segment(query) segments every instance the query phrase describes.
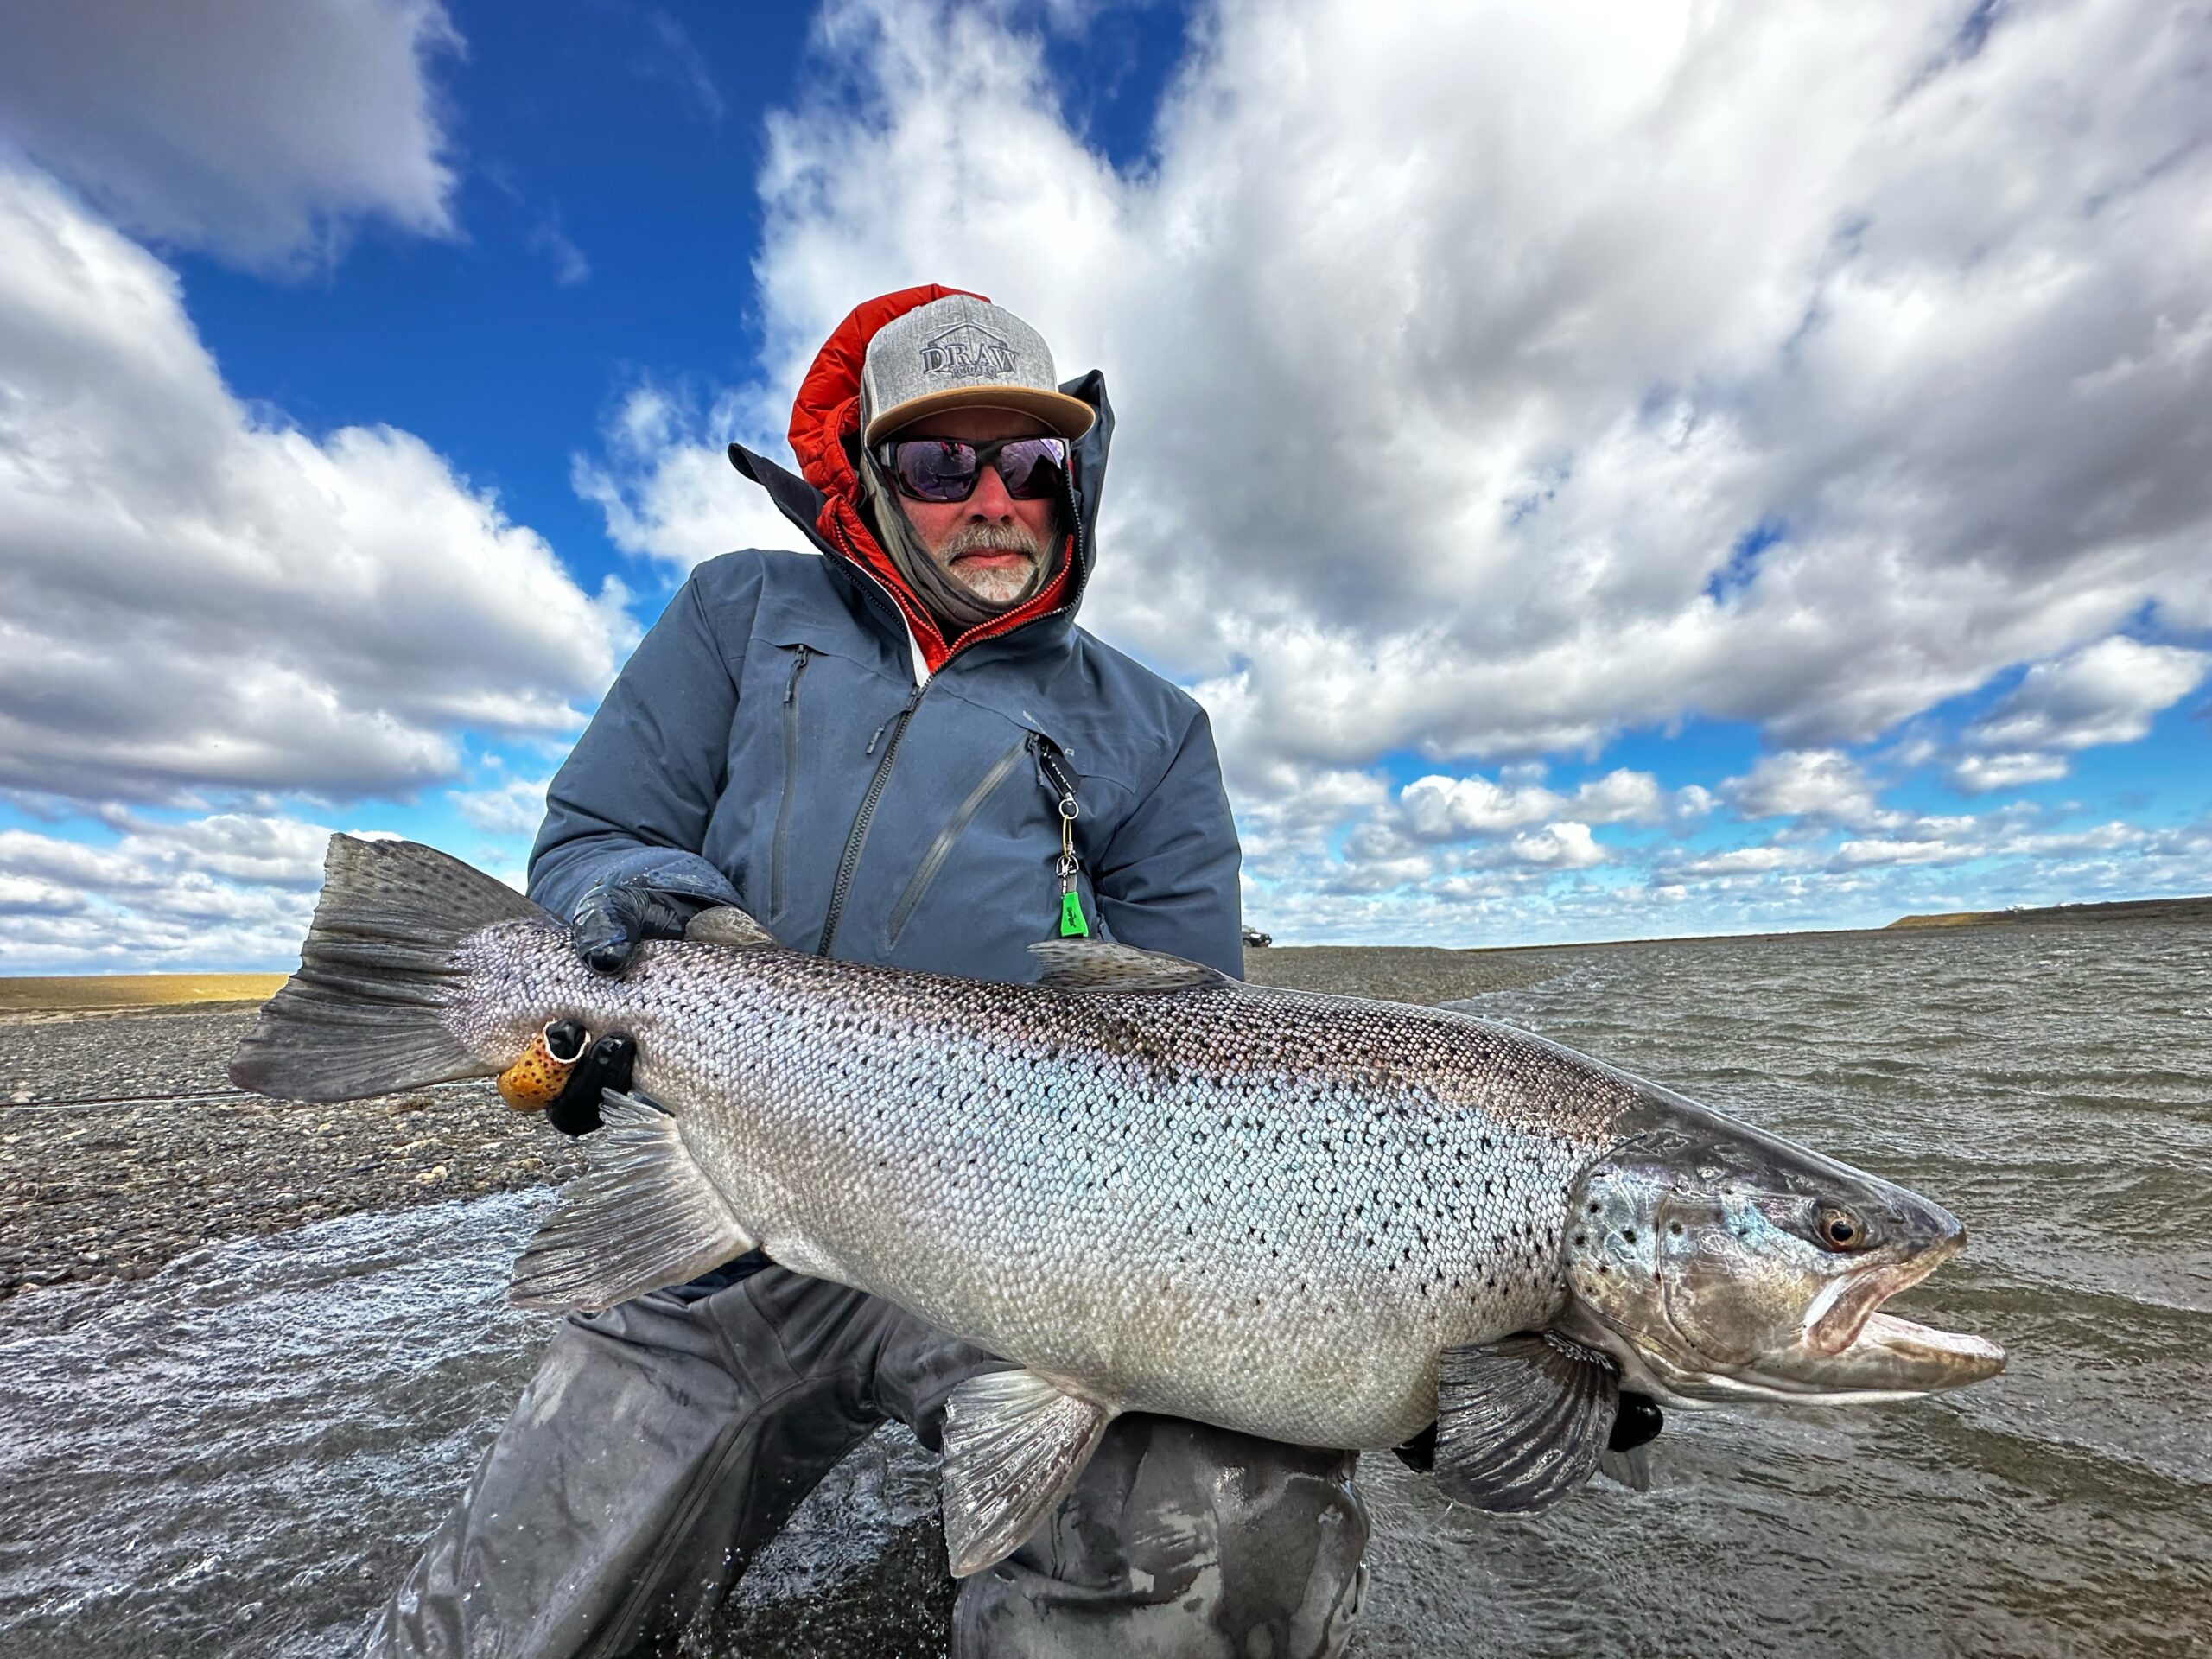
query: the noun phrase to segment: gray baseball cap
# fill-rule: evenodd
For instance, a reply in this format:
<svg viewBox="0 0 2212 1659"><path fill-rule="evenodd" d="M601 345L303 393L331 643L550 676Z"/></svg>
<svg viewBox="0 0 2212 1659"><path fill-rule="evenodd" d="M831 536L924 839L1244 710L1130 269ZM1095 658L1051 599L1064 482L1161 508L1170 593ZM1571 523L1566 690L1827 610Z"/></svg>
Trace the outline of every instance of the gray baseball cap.
<svg viewBox="0 0 2212 1659"><path fill-rule="evenodd" d="M1011 313L976 296L956 293L909 311L878 329L868 343L860 378L864 443L872 445L924 416L956 408L993 407L1031 416L1071 442L1085 435L1096 417L1090 405L1059 391L1050 348L1034 329Z"/></svg>

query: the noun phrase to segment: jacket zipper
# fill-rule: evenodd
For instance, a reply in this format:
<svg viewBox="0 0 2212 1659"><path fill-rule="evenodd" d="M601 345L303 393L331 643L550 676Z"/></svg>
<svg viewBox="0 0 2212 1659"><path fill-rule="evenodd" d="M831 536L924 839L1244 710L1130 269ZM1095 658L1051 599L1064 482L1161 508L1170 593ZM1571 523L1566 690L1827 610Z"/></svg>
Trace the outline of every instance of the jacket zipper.
<svg viewBox="0 0 2212 1659"><path fill-rule="evenodd" d="M931 883L968 823L1012 771L1035 740L1027 735L1003 753L963 800L935 839L892 910L887 938L894 944L909 917Z"/></svg>
<svg viewBox="0 0 2212 1659"><path fill-rule="evenodd" d="M789 820L794 801L798 760L798 712L796 700L801 678L811 657L809 645L799 644L783 702L784 793L779 807L772 841L769 913L772 918L782 915L785 889L786 848Z"/></svg>
<svg viewBox="0 0 2212 1659"><path fill-rule="evenodd" d="M819 957L830 957L854 875L874 812L883 793L903 735L930 682L914 687L899 712L878 729L870 741L868 752L873 753L887 730L889 734L853 823L840 861L817 953Z"/></svg>

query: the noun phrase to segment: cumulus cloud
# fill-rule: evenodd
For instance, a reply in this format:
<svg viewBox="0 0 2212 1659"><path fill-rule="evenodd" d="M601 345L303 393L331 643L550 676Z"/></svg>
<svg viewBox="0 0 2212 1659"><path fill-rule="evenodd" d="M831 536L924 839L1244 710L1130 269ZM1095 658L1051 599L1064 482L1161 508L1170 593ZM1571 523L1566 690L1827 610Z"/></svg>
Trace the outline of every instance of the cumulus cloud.
<svg viewBox="0 0 2212 1659"><path fill-rule="evenodd" d="M647 381L635 385L618 401L602 427L603 453L599 458L575 457L570 473L576 493L601 509L610 541L625 552L667 560L684 569L733 549L807 546L801 534L770 505L764 492L736 473L726 454L727 442L736 439L772 454L779 453L781 424L763 432L755 400L727 393L703 409L681 391Z"/></svg>
<svg viewBox="0 0 2212 1659"><path fill-rule="evenodd" d="M462 43L438 0L229 0L219 5L105 0L0 0L0 140L66 180L133 232L178 245L202 247L256 269L291 269L327 256L353 219L373 215L418 233L450 234L453 178L429 70L437 58L459 54Z"/></svg>
<svg viewBox="0 0 2212 1659"><path fill-rule="evenodd" d="M1887 816L1878 804L1873 787L1853 758L1835 750L1793 750L1761 756L1748 773L1725 780L1720 792L1744 817L1801 817L1849 824L1876 824Z"/></svg>
<svg viewBox="0 0 2212 1659"><path fill-rule="evenodd" d="M2145 735L2155 715L2181 700L2201 683L2212 662L2212 654L2113 636L2064 657L2030 667L2017 688L1965 733L1967 741L1995 751L2072 750L2134 741Z"/></svg>
<svg viewBox="0 0 2212 1659"><path fill-rule="evenodd" d="M1949 766L1949 776L1958 787L1972 794L2063 779L2070 770L2065 757L2044 753L2005 753L1983 754L1968 753L1959 756Z"/></svg>
<svg viewBox="0 0 2212 1659"><path fill-rule="evenodd" d="M1710 810L1713 798L1700 787L1669 794L1650 773L1618 768L1565 794L1529 781L1509 785L1475 774L1458 779L1433 775L1416 779L1400 792L1398 826L1414 839L1436 842L1491 835L1566 815L1586 823L1658 823L1671 817L1697 817Z"/></svg>
<svg viewBox="0 0 2212 1659"><path fill-rule="evenodd" d="M343 429L319 440L239 405L183 312L175 274L37 175L0 169L0 787L97 800L178 801L202 791L304 790L337 798L410 791L458 775L458 729L561 734L575 728L632 632L616 583L594 599L576 588L542 537L510 520L417 438L387 427Z"/></svg>
<svg viewBox="0 0 2212 1659"><path fill-rule="evenodd" d="M1242 806L1277 764L1357 770L1392 747L1448 759L1599 749L1621 730L1700 716L1748 720L1799 750L1867 741L2018 664L2056 658L2139 618L2158 631L2212 626L2212 431L2181 412L2212 407L2212 150L2201 143L2199 13L2058 1L1963 32L1960 5L1811 9L1681 3L1619 8L1599 35L1577 13L1494 4L1453 8L1224 0L1205 13L1142 168L1119 174L1068 130L1040 43L981 9L835 0L818 23L817 92L771 120L759 280L767 368L724 411L740 436L773 430L805 354L856 297L931 277L989 291L1041 326L1068 368L1104 364L1123 416L1088 620L1198 687L1214 714ZM606 469L620 535L681 560L710 544L674 455L615 454Z"/></svg>
<svg viewBox="0 0 2212 1659"><path fill-rule="evenodd" d="M487 836L533 836L546 815L545 793L550 781L550 776L535 779L517 779L492 788L453 792L449 798L467 823Z"/></svg>
<svg viewBox="0 0 2212 1659"><path fill-rule="evenodd" d="M204 967L284 967L294 963L312 910L329 830L321 825L282 816L237 813L168 822L111 811L112 842L104 845L19 830L0 830L0 912L10 918L0 935L0 971L166 970Z"/></svg>

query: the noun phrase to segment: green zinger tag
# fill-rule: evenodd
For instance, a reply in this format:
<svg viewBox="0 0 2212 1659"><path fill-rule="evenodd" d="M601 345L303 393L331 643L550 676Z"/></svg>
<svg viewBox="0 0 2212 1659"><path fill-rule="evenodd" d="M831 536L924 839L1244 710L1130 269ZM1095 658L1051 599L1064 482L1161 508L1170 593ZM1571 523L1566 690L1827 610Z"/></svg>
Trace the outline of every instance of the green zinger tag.
<svg viewBox="0 0 2212 1659"><path fill-rule="evenodd" d="M1082 906L1079 893L1071 890L1063 893L1059 931L1061 937L1089 937L1090 930Z"/></svg>

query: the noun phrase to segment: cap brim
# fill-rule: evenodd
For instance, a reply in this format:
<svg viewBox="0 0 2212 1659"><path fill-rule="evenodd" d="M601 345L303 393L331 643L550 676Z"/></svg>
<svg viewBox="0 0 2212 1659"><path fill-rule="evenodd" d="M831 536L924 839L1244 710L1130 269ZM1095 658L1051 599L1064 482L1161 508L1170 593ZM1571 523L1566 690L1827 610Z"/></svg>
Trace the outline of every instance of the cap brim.
<svg viewBox="0 0 2212 1659"><path fill-rule="evenodd" d="M1061 437L1074 442L1084 437L1096 420L1096 411L1088 404L1063 393L1014 386L972 385L935 392L906 401L875 415L868 423L862 441L871 446L925 417L958 408L987 408L1005 410L1032 416Z"/></svg>

